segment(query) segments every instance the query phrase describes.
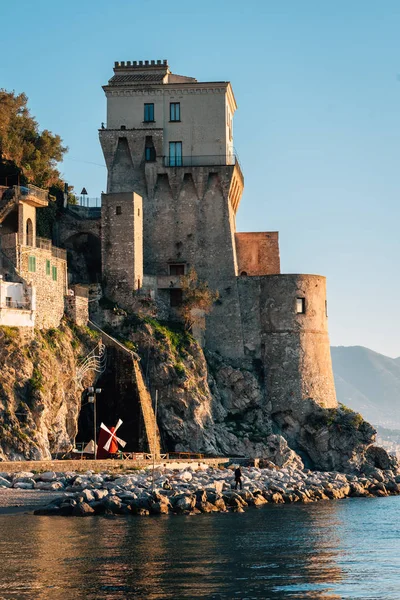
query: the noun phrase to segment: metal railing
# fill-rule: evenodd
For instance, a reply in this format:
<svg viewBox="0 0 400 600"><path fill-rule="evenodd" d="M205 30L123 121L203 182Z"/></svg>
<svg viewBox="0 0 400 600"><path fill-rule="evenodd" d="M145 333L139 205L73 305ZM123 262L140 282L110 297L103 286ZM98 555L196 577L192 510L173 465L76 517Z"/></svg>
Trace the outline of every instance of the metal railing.
<svg viewBox="0 0 400 600"><path fill-rule="evenodd" d="M169 167L181 167L204 166L229 166L237 164L238 160L235 155L223 154L221 155L196 155L176 157L168 156L163 157L164 166Z"/></svg>
<svg viewBox="0 0 400 600"><path fill-rule="evenodd" d="M10 309L31 310L31 302L26 302L13 300L9 300L6 298L4 302L3 299L0 305L0 308L5 309L3 308Z"/></svg>
<svg viewBox="0 0 400 600"><path fill-rule="evenodd" d="M33 185L27 185L25 186L13 186L13 190L14 190L17 197L22 199L29 197L33 197L41 203L47 206L48 200L48 191Z"/></svg>
<svg viewBox="0 0 400 600"><path fill-rule="evenodd" d="M86 219L96 219L101 217L101 206L95 207L89 206L73 205L69 204L68 207L68 211L79 218Z"/></svg>

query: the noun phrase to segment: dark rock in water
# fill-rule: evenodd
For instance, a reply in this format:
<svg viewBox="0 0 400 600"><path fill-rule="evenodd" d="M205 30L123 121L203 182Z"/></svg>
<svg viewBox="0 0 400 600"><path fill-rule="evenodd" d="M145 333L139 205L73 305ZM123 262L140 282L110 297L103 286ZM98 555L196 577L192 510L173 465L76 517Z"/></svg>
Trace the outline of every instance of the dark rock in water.
<svg viewBox="0 0 400 600"><path fill-rule="evenodd" d="M141 507L137 507L133 505L131 505L132 514L142 516L146 516L150 514L149 510Z"/></svg>
<svg viewBox="0 0 400 600"><path fill-rule="evenodd" d="M95 512L93 508L87 503L86 502L82 502L77 504L77 505L73 507L72 515L75 516L79 516L81 517L93 515Z"/></svg>
<svg viewBox="0 0 400 600"><path fill-rule="evenodd" d="M113 513L119 513L122 507L122 503L119 497L117 496L107 496L103 501L103 503L105 507L105 509L110 511Z"/></svg>
<svg viewBox="0 0 400 600"><path fill-rule="evenodd" d="M34 511L34 515L49 516L54 516L61 515L61 511L59 507L55 506L46 506L48 507L41 508Z"/></svg>

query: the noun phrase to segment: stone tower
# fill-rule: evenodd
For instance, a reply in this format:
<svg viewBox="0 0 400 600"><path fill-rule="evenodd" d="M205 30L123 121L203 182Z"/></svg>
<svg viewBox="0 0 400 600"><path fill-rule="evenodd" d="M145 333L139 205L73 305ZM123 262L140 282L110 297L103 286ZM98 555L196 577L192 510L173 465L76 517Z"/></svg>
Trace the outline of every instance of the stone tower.
<svg viewBox="0 0 400 600"><path fill-rule="evenodd" d="M120 220L118 233L108 233L114 222L104 215L113 213L122 196L140 195L143 199L143 285L151 288L157 298L169 307L172 315L180 299L180 276L193 267L219 294L219 300L206 321L205 348L219 353L240 365L257 361L263 366L268 398L277 412L289 400L312 398L324 406L336 406L327 327L325 278L311 275L280 275L278 232L236 232L236 215L244 187L243 175L233 148L233 117L237 107L230 82L199 82L194 78L172 74L166 60L115 63L113 76L104 88L107 99L107 123L99 132L108 171L107 194L103 196L103 273L108 287L111 273L117 290L119 276L128 307L130 294L135 289L137 262L126 256L122 274L117 266L122 250L107 256L107 236L113 238L114 249L125 247L125 233L131 241L135 217ZM133 249L132 257L141 255Z"/></svg>

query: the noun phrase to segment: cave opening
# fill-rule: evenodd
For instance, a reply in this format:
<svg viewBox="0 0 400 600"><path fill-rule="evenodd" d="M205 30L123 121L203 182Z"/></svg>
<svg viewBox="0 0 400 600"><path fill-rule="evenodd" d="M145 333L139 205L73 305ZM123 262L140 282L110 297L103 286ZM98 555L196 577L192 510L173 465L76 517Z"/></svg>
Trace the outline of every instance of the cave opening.
<svg viewBox="0 0 400 600"><path fill-rule="evenodd" d="M107 367L105 371L92 386L101 389L101 393L96 394L96 426L97 440L99 439L100 426L102 422L110 429L116 425L118 419L124 421L117 432L117 436L126 442L126 446L118 449L128 452L141 452L148 451L148 448L145 431L131 357L111 347L107 349ZM94 438L94 405L88 402L85 391L82 395L82 406L78 420L78 431L75 442L82 443L87 443Z"/></svg>

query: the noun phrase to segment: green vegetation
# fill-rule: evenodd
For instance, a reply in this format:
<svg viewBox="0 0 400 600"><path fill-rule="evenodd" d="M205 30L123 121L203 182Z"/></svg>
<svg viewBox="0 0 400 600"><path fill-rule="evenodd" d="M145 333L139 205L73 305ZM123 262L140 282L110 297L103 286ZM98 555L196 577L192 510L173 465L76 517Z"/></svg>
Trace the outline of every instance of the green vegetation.
<svg viewBox="0 0 400 600"><path fill-rule="evenodd" d="M10 342L19 338L19 331L17 327L1 326L0 327L0 339L4 339L8 342Z"/></svg>
<svg viewBox="0 0 400 600"><path fill-rule="evenodd" d="M16 173L21 183L32 183L43 188L49 188L60 183L60 174L56 167L57 163L62 160L67 148L63 146L60 136L54 135L48 130L39 131L38 123L31 115L27 105L28 99L26 95L0 89L0 178L11 177L13 185L18 182L15 176Z"/></svg>
<svg viewBox="0 0 400 600"><path fill-rule="evenodd" d="M197 273L192 267L186 275L181 276L181 285L183 296L183 300L182 304L179 308L179 312L184 322L186 329L190 331L197 320L193 313L196 309L202 311L205 315L211 312L214 303L218 300L219 296L218 291L209 290L208 283L199 279ZM198 325L202 322L199 320Z"/></svg>

